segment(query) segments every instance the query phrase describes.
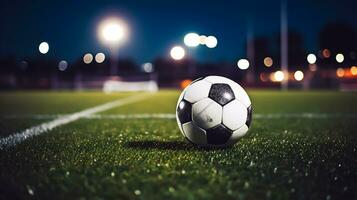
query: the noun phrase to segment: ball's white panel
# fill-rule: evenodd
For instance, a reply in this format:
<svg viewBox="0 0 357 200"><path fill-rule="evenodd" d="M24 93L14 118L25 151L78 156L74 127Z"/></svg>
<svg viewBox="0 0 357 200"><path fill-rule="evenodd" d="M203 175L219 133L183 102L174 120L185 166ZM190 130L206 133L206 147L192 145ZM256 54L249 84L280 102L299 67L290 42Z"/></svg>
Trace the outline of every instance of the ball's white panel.
<svg viewBox="0 0 357 200"><path fill-rule="evenodd" d="M206 130L215 126L221 123L222 119L222 108L220 105L209 98L206 98L200 101L199 101L192 106L192 118L195 123L200 127Z"/></svg>
<svg viewBox="0 0 357 200"><path fill-rule="evenodd" d="M236 142L244 136L245 136L248 131L248 127L244 124L243 126L238 129L234 131L229 140L230 141L234 143Z"/></svg>
<svg viewBox="0 0 357 200"><path fill-rule="evenodd" d="M195 124L194 122L189 122L182 125L182 126L184 133L188 139L192 142L196 144L207 144L207 140L206 133L205 131L196 125Z"/></svg>
<svg viewBox="0 0 357 200"><path fill-rule="evenodd" d="M182 128L182 125L179 120L178 116L177 109L179 105L179 104L183 98L184 94L185 94L185 90L183 90L178 99L176 107L176 120L179 128L182 134L185 136Z"/></svg>
<svg viewBox="0 0 357 200"><path fill-rule="evenodd" d="M209 91L210 91L211 83L208 82L204 80L200 80L198 81L193 83L186 88L185 91L184 99L190 102L190 103L194 103L199 101L207 97L208 97Z"/></svg>
<svg viewBox="0 0 357 200"><path fill-rule="evenodd" d="M244 89L237 83L230 79L220 76L209 76L202 80L205 80L213 84L218 83L224 83L229 84L234 92L235 96L235 98L242 102L246 107L249 107L251 104L249 97Z"/></svg>
<svg viewBox="0 0 357 200"><path fill-rule="evenodd" d="M235 130L242 126L246 122L247 118L247 108L241 102L237 100L233 100L233 101L224 106L223 109L222 121L224 125L228 128L232 130Z"/></svg>
<svg viewBox="0 0 357 200"><path fill-rule="evenodd" d="M235 98L245 105L247 109L251 104L250 98L249 97L245 90L238 84L236 82L232 81L232 82L228 84L230 85L235 95Z"/></svg>
<svg viewBox="0 0 357 200"><path fill-rule="evenodd" d="M202 80L204 80L210 82L211 84L220 83L225 83L229 84L229 83L231 80L227 78L220 76L207 76L207 77Z"/></svg>

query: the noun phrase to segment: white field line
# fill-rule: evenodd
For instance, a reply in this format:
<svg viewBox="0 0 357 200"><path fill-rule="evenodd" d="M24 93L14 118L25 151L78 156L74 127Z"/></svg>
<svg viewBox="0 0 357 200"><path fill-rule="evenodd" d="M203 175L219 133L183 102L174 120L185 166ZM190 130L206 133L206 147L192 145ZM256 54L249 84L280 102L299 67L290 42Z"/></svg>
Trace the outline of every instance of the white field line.
<svg viewBox="0 0 357 200"><path fill-rule="evenodd" d="M253 114L253 119L276 119L293 118L318 119L341 118L357 118L357 113L268 113L264 114L258 113ZM89 119L174 119L176 114L168 113L139 113L137 114L92 114L83 116L80 118ZM30 114L28 115L0 115L0 119L53 119L67 117L71 116L71 114L68 115L64 114Z"/></svg>
<svg viewBox="0 0 357 200"><path fill-rule="evenodd" d="M51 121L43 123L39 125L31 127L21 132L15 133L9 136L4 138L0 138L0 151L8 148L13 147L27 139L47 132L59 126L64 125L77 120L84 117L92 115L96 113L104 111L110 109L139 101L144 99L148 97L148 95L135 95L129 97L117 100L97 106L87 109L68 115L60 116Z"/></svg>

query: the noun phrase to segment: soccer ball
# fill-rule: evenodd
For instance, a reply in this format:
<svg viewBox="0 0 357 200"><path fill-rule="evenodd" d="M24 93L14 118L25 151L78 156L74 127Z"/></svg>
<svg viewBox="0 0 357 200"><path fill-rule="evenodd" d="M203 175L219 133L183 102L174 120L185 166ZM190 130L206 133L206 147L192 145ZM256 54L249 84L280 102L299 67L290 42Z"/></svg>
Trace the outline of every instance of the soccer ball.
<svg viewBox="0 0 357 200"><path fill-rule="evenodd" d="M190 142L202 146L213 146L222 147L232 145L235 143L246 134L250 126L252 118L252 107L249 97L243 88L235 82L227 78L220 76L207 76L209 77L196 79L188 86L182 92L178 100L176 110L176 117L179 128L184 137Z"/></svg>

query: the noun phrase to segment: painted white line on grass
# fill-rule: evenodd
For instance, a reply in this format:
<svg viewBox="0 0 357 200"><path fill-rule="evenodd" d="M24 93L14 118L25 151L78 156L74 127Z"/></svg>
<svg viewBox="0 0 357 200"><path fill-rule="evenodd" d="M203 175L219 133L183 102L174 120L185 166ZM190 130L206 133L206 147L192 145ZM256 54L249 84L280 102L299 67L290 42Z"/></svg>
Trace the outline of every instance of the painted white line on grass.
<svg viewBox="0 0 357 200"><path fill-rule="evenodd" d="M2 150L15 146L20 143L27 139L47 132L59 126L64 125L90 115L110 109L143 100L148 97L148 95L144 95L136 95L121 99L107 103L77 112L72 114L59 117L51 121L40 124L41 125L34 126L25 130L0 139L0 150Z"/></svg>
<svg viewBox="0 0 357 200"><path fill-rule="evenodd" d="M357 114L353 114L349 113L350 114L334 113L282 113L260 114L256 113L258 114L253 114L253 119L273 119L296 118L315 119L319 119L340 118L357 118ZM165 113L142 113L140 114L103 114L89 115L83 118L90 119L175 119L175 114Z"/></svg>
<svg viewBox="0 0 357 200"><path fill-rule="evenodd" d="M341 118L357 118L357 113L268 113L264 114L258 113L253 114L253 119L282 119L287 118L287 119L291 118L314 119L318 119ZM174 119L176 114L168 113L139 113L137 114L93 114L84 116L81 118L88 119ZM54 114L50 115L42 114L34 114L32 115L0 115L0 118L7 119L53 119L61 117L67 117L71 115L59 114Z"/></svg>

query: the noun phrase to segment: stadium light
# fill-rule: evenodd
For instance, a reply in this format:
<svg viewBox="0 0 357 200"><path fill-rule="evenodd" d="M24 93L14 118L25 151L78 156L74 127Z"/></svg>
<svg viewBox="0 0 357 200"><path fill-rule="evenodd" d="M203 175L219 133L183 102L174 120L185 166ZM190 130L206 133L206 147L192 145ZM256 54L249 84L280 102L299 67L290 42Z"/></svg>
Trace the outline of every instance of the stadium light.
<svg viewBox="0 0 357 200"><path fill-rule="evenodd" d="M282 81L285 79L285 76L283 72L279 70L280 71L276 71L274 74L274 77L275 81L281 82Z"/></svg>
<svg viewBox="0 0 357 200"><path fill-rule="evenodd" d="M325 58L329 58L331 54L329 49L324 49L322 52L323 57Z"/></svg>
<svg viewBox="0 0 357 200"><path fill-rule="evenodd" d="M308 63L311 64L315 64L317 59L316 56L317 55L312 54L308 54L307 59Z"/></svg>
<svg viewBox="0 0 357 200"><path fill-rule="evenodd" d="M335 58L338 63L342 63L344 60L344 55L342 53L338 53Z"/></svg>
<svg viewBox="0 0 357 200"><path fill-rule="evenodd" d="M103 53L97 53L95 56L95 61L100 64L101 63L103 63L105 59L105 54Z"/></svg>
<svg viewBox="0 0 357 200"><path fill-rule="evenodd" d="M89 53L88 53L84 55L83 58L83 62L86 64L90 64L93 60L93 55Z"/></svg>
<svg viewBox="0 0 357 200"><path fill-rule="evenodd" d="M196 33L189 33L185 35L184 40L184 44L189 47L197 47L200 43L200 36Z"/></svg>
<svg viewBox="0 0 357 200"><path fill-rule="evenodd" d="M206 44L206 40L207 36L205 35L201 35L200 38L200 43L201 45L205 45Z"/></svg>
<svg viewBox="0 0 357 200"><path fill-rule="evenodd" d="M105 44L112 48L117 48L120 44L124 42L124 41L127 37L128 31L127 25L120 19L115 17L112 17L105 19L101 22L100 23L98 27L98 35L101 41Z"/></svg>
<svg viewBox="0 0 357 200"><path fill-rule="evenodd" d="M304 76L304 73L301 71L299 70L295 72L294 75L295 80L299 81L303 80Z"/></svg>
<svg viewBox="0 0 357 200"><path fill-rule="evenodd" d="M61 71L65 71L67 69L68 65L67 61L63 60L61 61L60 61L58 65L58 69Z"/></svg>
<svg viewBox="0 0 357 200"><path fill-rule="evenodd" d="M128 28L125 22L119 18L115 17L108 17L99 23L97 31L98 37L101 42L110 48L111 59L110 66L110 74L112 75L116 75L117 73L117 60L116 55L118 52L119 48L127 38L128 36ZM105 57L105 55L103 60L104 62ZM97 57L98 53L96 56Z"/></svg>
<svg viewBox="0 0 357 200"><path fill-rule="evenodd" d="M149 73L153 72L153 64L148 62L149 63L146 63L142 64L142 68L144 72Z"/></svg>
<svg viewBox="0 0 357 200"><path fill-rule="evenodd" d="M273 61L271 57L267 57L263 59L265 60L263 61L265 66L267 67L271 67L273 65Z"/></svg>
<svg viewBox="0 0 357 200"><path fill-rule="evenodd" d="M350 69L351 74L353 75L357 75L357 66L352 66Z"/></svg>
<svg viewBox="0 0 357 200"><path fill-rule="evenodd" d="M183 47L179 46L175 46L171 49L170 53L171 57L175 60L179 60L183 59L185 55L185 51Z"/></svg>
<svg viewBox="0 0 357 200"><path fill-rule="evenodd" d="M336 75L341 78L342 77L345 75L345 72L343 68L338 68L336 71Z"/></svg>
<svg viewBox="0 0 357 200"><path fill-rule="evenodd" d="M208 48L215 48L217 46L218 42L216 37L214 36L209 36L205 38L205 43Z"/></svg>
<svg viewBox="0 0 357 200"><path fill-rule="evenodd" d="M238 68L242 69L240 70L245 70L249 68L249 64L250 65L248 60L246 59L242 59L238 60L237 64Z"/></svg>
<svg viewBox="0 0 357 200"><path fill-rule="evenodd" d="M38 48L40 53L43 54L44 54L48 53L49 49L49 44L46 42L41 42Z"/></svg>

